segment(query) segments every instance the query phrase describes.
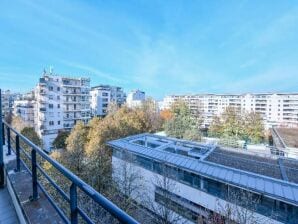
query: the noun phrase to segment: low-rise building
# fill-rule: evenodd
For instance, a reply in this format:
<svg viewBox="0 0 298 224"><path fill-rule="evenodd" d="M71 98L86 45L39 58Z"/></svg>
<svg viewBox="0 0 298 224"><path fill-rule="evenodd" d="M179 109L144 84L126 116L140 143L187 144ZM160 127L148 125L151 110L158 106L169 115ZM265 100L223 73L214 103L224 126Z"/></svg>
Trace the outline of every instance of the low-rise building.
<svg viewBox="0 0 298 224"><path fill-rule="evenodd" d="M208 220L212 217L224 224L224 219L229 219L239 223L284 223L293 224L298 222L298 180L297 171L298 161L271 155L262 156L254 151L224 148L215 145L192 142L148 134L140 134L109 142L108 145L112 147L113 152L112 161L114 171L119 169L120 164L124 162L132 166L129 170L142 176L142 182L145 186L140 195L148 195L148 197L155 205L163 206L171 211L174 217L182 217L181 223L196 223ZM161 209L158 211L152 211L162 216L160 212L165 211ZM136 198L137 202L142 203L141 198ZM151 209L151 205L146 208Z"/></svg>

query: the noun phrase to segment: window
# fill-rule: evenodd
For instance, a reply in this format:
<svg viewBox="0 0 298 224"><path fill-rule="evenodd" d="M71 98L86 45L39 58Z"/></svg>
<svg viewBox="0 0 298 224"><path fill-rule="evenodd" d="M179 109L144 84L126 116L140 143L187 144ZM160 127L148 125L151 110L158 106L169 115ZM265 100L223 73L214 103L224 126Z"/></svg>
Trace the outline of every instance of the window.
<svg viewBox="0 0 298 224"><path fill-rule="evenodd" d="M193 180L192 175L188 172L178 169L179 176L179 180L183 182L189 184L187 185L192 185Z"/></svg>
<svg viewBox="0 0 298 224"><path fill-rule="evenodd" d="M49 95L49 99L52 100L53 100L53 95Z"/></svg>
<svg viewBox="0 0 298 224"><path fill-rule="evenodd" d="M137 163L141 166L145 168L145 169L152 170L153 166L152 161L150 159L139 156L135 157L137 158Z"/></svg>
<svg viewBox="0 0 298 224"><path fill-rule="evenodd" d="M58 94L57 99L58 100L60 100L60 96Z"/></svg>
<svg viewBox="0 0 298 224"><path fill-rule="evenodd" d="M102 95L103 96L108 96L108 93L107 92L103 92Z"/></svg>
<svg viewBox="0 0 298 224"><path fill-rule="evenodd" d="M193 176L193 186L198 189L200 189L201 186L200 181L201 181L200 176L196 175L197 174L192 174Z"/></svg>
<svg viewBox="0 0 298 224"><path fill-rule="evenodd" d="M60 125L60 121L58 121L58 125Z"/></svg>
<svg viewBox="0 0 298 224"><path fill-rule="evenodd" d="M54 125L54 121L49 121L49 125L52 126Z"/></svg>
<svg viewBox="0 0 298 224"><path fill-rule="evenodd" d="M53 86L49 86L49 91L53 91Z"/></svg>
<svg viewBox="0 0 298 224"><path fill-rule="evenodd" d="M53 104L49 104L49 108L52 109L53 109Z"/></svg>
<svg viewBox="0 0 298 224"><path fill-rule="evenodd" d="M57 108L60 108L60 104L57 104Z"/></svg>
<svg viewBox="0 0 298 224"><path fill-rule="evenodd" d="M60 87L57 87L57 91L60 91Z"/></svg>
<svg viewBox="0 0 298 224"><path fill-rule="evenodd" d="M153 163L153 171L159 174L162 174L162 166L159 162L155 161Z"/></svg>

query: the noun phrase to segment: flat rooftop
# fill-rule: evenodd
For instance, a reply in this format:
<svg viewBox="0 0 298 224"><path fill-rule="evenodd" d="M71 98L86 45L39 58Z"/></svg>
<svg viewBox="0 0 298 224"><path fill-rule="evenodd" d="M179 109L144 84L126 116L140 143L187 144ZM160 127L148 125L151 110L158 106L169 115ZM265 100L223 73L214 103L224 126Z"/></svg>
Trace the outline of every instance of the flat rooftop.
<svg viewBox="0 0 298 224"><path fill-rule="evenodd" d="M108 145L116 149L126 150L139 155L152 159L168 163L170 165L184 169L202 176L210 178L241 187L263 194L270 195L295 204L298 204L298 160L282 158L277 156L272 156L267 153L262 154L258 154L254 151L238 149L223 148L213 144L207 144L181 140L167 137L149 134L140 134L108 142Z"/></svg>
<svg viewBox="0 0 298 224"><path fill-rule="evenodd" d="M202 160L213 150L215 146L213 145L206 144L193 142L184 140L180 140L173 138L168 138L163 136L146 134L142 136L134 136L130 138L127 138L127 141L133 145L138 145L149 148L176 154L198 159Z"/></svg>
<svg viewBox="0 0 298 224"><path fill-rule="evenodd" d="M286 146L291 147L298 148L298 128L276 128L275 130L277 131L279 135L282 139L286 145Z"/></svg>
<svg viewBox="0 0 298 224"><path fill-rule="evenodd" d="M223 149L218 147L206 158L206 162L207 161L233 168L258 174L278 179L282 180L286 180L290 182L298 183L298 160L282 158L274 157L267 156L255 155L245 152L245 150L229 149ZM282 173L284 169L286 178Z"/></svg>

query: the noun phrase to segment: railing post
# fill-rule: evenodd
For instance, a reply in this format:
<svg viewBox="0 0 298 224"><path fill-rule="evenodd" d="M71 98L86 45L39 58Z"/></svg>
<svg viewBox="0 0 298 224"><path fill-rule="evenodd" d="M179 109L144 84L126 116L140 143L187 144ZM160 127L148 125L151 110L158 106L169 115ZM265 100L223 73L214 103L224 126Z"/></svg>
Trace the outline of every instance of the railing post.
<svg viewBox="0 0 298 224"><path fill-rule="evenodd" d="M8 150L8 151L7 155L11 155L11 145L10 132L10 128L8 127L6 128L7 136L7 142L8 146L7 144Z"/></svg>
<svg viewBox="0 0 298 224"><path fill-rule="evenodd" d="M31 200L37 200L38 198L38 193L37 176L37 169L36 154L36 150L33 148L32 147L31 154L31 158L32 174L32 188L33 192L31 193L33 193L30 199Z"/></svg>
<svg viewBox="0 0 298 224"><path fill-rule="evenodd" d="M20 149L19 136L17 133L15 138L16 144L16 172L19 172L20 170Z"/></svg>
<svg viewBox="0 0 298 224"><path fill-rule="evenodd" d="M4 187L5 183L5 179L4 174L5 176L4 165L4 156L3 152L4 136L4 124L2 122L2 103L1 88L0 91L0 188Z"/></svg>
<svg viewBox="0 0 298 224"><path fill-rule="evenodd" d="M76 224L78 223L78 219L77 202L77 188L75 184L73 182L70 187L70 204L71 220L71 224Z"/></svg>
<svg viewBox="0 0 298 224"><path fill-rule="evenodd" d="M4 146L5 144L5 127L3 122L2 124L2 140ZM1 117L1 119L2 119L2 118Z"/></svg>

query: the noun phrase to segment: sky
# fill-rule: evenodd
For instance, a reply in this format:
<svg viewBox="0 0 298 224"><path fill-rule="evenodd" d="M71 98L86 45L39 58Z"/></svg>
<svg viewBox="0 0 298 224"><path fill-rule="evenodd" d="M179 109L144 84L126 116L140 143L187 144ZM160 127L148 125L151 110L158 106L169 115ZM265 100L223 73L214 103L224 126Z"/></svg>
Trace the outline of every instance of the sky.
<svg viewBox="0 0 298 224"><path fill-rule="evenodd" d="M147 95L160 99L169 94L198 93L234 93L257 92L298 92L298 1L268 0L214 0L210 1L200 0L146 0L58 0L54 1L44 0L0 0L0 88L23 92L33 89L44 69L53 68L54 73L74 77L91 77L91 85L106 84L121 86L127 91L134 89L144 90Z"/></svg>

